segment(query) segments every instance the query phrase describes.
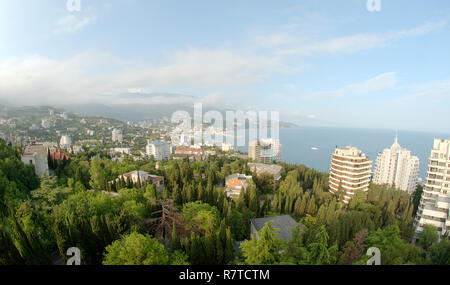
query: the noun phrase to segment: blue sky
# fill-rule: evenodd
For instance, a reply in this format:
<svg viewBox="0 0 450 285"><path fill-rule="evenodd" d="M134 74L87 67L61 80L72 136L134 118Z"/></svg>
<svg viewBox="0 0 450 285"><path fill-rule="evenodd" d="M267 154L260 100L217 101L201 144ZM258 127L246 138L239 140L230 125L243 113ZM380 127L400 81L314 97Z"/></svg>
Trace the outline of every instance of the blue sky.
<svg viewBox="0 0 450 285"><path fill-rule="evenodd" d="M358 127L418 130L450 133L450 2L446 0L381 0L381 12L369 12L366 8L366 0L256 1L161 1L135 0L125 1L81 0L81 11L67 11L65 0L32 1L26 0L1 0L0 5L0 100L18 104L131 103L116 95L124 92L145 93L155 92L174 93L197 96L206 104L221 106L228 105L243 109L278 110L282 119L305 125ZM139 103L153 103L148 99L137 98Z"/></svg>

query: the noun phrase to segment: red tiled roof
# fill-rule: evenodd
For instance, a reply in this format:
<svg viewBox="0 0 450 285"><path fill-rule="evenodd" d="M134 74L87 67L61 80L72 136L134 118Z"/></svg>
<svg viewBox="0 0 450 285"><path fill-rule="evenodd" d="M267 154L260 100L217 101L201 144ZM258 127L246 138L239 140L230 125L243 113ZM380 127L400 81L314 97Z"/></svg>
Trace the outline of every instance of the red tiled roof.
<svg viewBox="0 0 450 285"><path fill-rule="evenodd" d="M55 160L63 160L65 156L66 160L69 160L70 158L70 154L67 153L60 149L58 151L54 152L53 152L50 154L52 159Z"/></svg>
<svg viewBox="0 0 450 285"><path fill-rule="evenodd" d="M189 153L203 153L203 150L199 148L190 148L182 147L178 147L176 150L176 152Z"/></svg>

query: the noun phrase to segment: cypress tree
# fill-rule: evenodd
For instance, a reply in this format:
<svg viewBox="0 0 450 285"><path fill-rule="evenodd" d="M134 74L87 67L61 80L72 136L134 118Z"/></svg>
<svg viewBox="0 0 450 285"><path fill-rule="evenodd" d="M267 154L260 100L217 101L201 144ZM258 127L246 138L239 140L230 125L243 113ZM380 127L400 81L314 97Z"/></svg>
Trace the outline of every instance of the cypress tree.
<svg viewBox="0 0 450 285"><path fill-rule="evenodd" d="M302 200L299 196L296 201L294 207L294 213L296 217L300 217L301 215L301 206Z"/></svg>
<svg viewBox="0 0 450 285"><path fill-rule="evenodd" d="M198 188L198 195L197 200L200 201L205 202L205 195L203 186L201 182L200 181Z"/></svg>
<svg viewBox="0 0 450 285"><path fill-rule="evenodd" d="M80 167L78 167L76 168L75 177L75 181L78 182L76 181L81 181L81 176Z"/></svg>
<svg viewBox="0 0 450 285"><path fill-rule="evenodd" d="M130 177L128 175L126 181L127 188L129 188L129 189L133 188L133 183Z"/></svg>
<svg viewBox="0 0 450 285"><path fill-rule="evenodd" d="M230 228L228 227L226 230L226 240L224 254L224 264L226 264L230 263L233 259L233 241Z"/></svg>
<svg viewBox="0 0 450 285"><path fill-rule="evenodd" d="M292 212L292 208L291 197L289 196L288 195L285 205L284 213L288 214Z"/></svg>
<svg viewBox="0 0 450 285"><path fill-rule="evenodd" d="M138 169L137 181L136 184L136 188L140 189L142 185L141 184L140 173Z"/></svg>
<svg viewBox="0 0 450 285"><path fill-rule="evenodd" d="M172 230L171 241L171 246L173 251L181 249L181 244L180 240L176 227L175 222L173 222Z"/></svg>
<svg viewBox="0 0 450 285"><path fill-rule="evenodd" d="M307 202L307 195L304 195L302 198L301 203L299 209L299 216L304 216L305 214Z"/></svg>
<svg viewBox="0 0 450 285"><path fill-rule="evenodd" d="M215 241L216 243L216 264L222 265L223 263L224 265L224 246L221 241L220 238L216 237Z"/></svg>
<svg viewBox="0 0 450 285"><path fill-rule="evenodd" d="M250 233L250 220L247 209L245 207L242 212L243 214L243 221L245 228L245 236L248 237Z"/></svg>
<svg viewBox="0 0 450 285"><path fill-rule="evenodd" d="M335 216L336 201L333 197L333 199L330 203L327 209L326 218L326 223L328 226L332 224L330 223L334 220Z"/></svg>
<svg viewBox="0 0 450 285"><path fill-rule="evenodd" d="M313 216L315 215L317 207L316 209L315 199L312 195L308 202L307 209L307 213Z"/></svg>
<svg viewBox="0 0 450 285"><path fill-rule="evenodd" d="M47 152L47 160L49 169L53 170L51 169L53 169L52 161L50 153L50 149L48 147Z"/></svg>
<svg viewBox="0 0 450 285"><path fill-rule="evenodd" d="M206 264L215 264L216 260L216 251L215 249L216 245L215 238L215 234L212 228L208 228L206 231L205 236L205 252Z"/></svg>
<svg viewBox="0 0 450 285"><path fill-rule="evenodd" d="M326 218L327 210L325 206L326 205L321 205L318 211L317 216L317 221L321 224L325 224L326 222Z"/></svg>
<svg viewBox="0 0 450 285"><path fill-rule="evenodd" d="M173 199L175 204L177 205L181 205L182 203L182 199L180 191L178 185L175 184L175 186L172 192L172 199Z"/></svg>
<svg viewBox="0 0 450 285"><path fill-rule="evenodd" d="M249 202L249 209L255 213L256 214L258 213L259 207L259 203L256 191L257 190L253 187L251 187L249 193L250 191Z"/></svg>

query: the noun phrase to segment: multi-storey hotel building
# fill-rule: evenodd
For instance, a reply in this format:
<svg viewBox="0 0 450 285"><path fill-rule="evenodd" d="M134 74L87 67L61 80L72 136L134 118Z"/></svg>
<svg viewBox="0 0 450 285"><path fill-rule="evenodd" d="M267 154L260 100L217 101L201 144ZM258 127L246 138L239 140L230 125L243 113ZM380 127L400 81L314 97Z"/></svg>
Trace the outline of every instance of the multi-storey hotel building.
<svg viewBox="0 0 450 285"><path fill-rule="evenodd" d="M449 211L450 197L450 140L435 139L433 148L429 160L427 177L419 207L415 218L416 232L416 238L423 230L423 225L432 225L436 227L439 232L441 237L448 233L450 229Z"/></svg>
<svg viewBox="0 0 450 285"><path fill-rule="evenodd" d="M345 148L336 148L332 155L329 183L330 191L333 193L338 194L340 188L343 192L343 202L347 203L351 200L356 190L368 191L370 182L371 175L372 161L367 158L368 157L355 147L347 147Z"/></svg>
<svg viewBox="0 0 450 285"><path fill-rule="evenodd" d="M279 140L275 139L258 139L249 142L248 151L248 157L253 160L257 162L266 163L272 163L276 162L281 161L282 145Z"/></svg>
<svg viewBox="0 0 450 285"><path fill-rule="evenodd" d="M379 154L376 160L373 181L373 183L383 185L383 184L394 185L401 190L406 191L411 195L416 189L418 181L419 169L419 159L417 156L413 156L410 151L401 147L398 142L398 137L396 137L393 145Z"/></svg>

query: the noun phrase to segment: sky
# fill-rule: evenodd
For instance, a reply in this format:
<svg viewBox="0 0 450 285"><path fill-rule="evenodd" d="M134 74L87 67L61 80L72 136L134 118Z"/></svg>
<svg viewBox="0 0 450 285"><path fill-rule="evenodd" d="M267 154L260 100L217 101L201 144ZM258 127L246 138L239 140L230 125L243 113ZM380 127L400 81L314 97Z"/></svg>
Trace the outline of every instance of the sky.
<svg viewBox="0 0 450 285"><path fill-rule="evenodd" d="M67 0L0 0L0 102L22 105L47 105L93 103L152 103L151 98L138 96L145 93L172 93L199 97L198 101L213 106L231 106L238 109L279 110L281 119L302 125L414 130L450 133L450 2L446 0L380 0L380 11L368 11L367 0L324 0L284 1L242 0L213 1L193 0L188 1L116 0L80 0L80 10L68 9ZM124 93L135 93L130 97L117 96Z"/></svg>

